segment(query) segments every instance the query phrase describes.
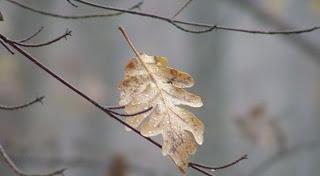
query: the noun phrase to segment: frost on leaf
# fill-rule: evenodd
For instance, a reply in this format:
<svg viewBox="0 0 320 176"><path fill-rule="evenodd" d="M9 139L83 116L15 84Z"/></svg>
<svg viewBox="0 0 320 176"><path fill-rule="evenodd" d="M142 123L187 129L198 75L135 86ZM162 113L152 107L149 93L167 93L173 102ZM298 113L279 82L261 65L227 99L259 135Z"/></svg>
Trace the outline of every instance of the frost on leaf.
<svg viewBox="0 0 320 176"><path fill-rule="evenodd" d="M125 106L125 111L130 114L142 111L151 107L154 107L148 112L127 118L126 122L133 127L138 129L143 135L149 137L161 134L163 139L162 153L171 157L181 172L185 173L188 166L188 156L196 152L197 143L201 145L203 141L203 137L204 125L196 116L186 109L176 106L179 105L187 105L193 107L201 107L203 104L200 97L188 92L183 89L193 86L193 80L191 76L184 72L168 67L167 58L156 56L149 56L141 53L140 58L131 58L125 68L125 79L121 81L119 86L120 92L120 100L119 104Z"/></svg>

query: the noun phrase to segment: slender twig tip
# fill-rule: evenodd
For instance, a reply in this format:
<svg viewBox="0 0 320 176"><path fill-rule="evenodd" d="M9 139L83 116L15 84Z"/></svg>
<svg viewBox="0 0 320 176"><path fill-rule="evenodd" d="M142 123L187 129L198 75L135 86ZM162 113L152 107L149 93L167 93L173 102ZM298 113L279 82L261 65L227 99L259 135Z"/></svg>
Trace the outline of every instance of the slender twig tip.
<svg viewBox="0 0 320 176"><path fill-rule="evenodd" d="M65 38L67 41L67 36L72 36L72 31L67 28L65 34Z"/></svg>
<svg viewBox="0 0 320 176"><path fill-rule="evenodd" d="M70 1L72 0L65 0L72 6L78 8L78 5L77 5L72 2Z"/></svg>
<svg viewBox="0 0 320 176"><path fill-rule="evenodd" d="M244 155L243 155L242 159L248 159L248 155L246 154Z"/></svg>
<svg viewBox="0 0 320 176"><path fill-rule="evenodd" d="M120 25L119 27L118 25L118 30L120 30L123 34L124 30L123 27Z"/></svg>
<svg viewBox="0 0 320 176"><path fill-rule="evenodd" d="M19 41L21 43L27 42L28 41L32 39L42 32L42 31L44 28L44 26L42 26L37 30L39 31L37 31L33 34L26 38Z"/></svg>
<svg viewBox="0 0 320 176"><path fill-rule="evenodd" d="M140 12L141 11L141 7L144 2L145 1L142 1L140 2L134 6L133 7L133 8L137 8Z"/></svg>
<svg viewBox="0 0 320 176"><path fill-rule="evenodd" d="M36 101L40 103L41 104L43 104L43 99L44 101L45 96L39 96L41 97L37 97Z"/></svg>

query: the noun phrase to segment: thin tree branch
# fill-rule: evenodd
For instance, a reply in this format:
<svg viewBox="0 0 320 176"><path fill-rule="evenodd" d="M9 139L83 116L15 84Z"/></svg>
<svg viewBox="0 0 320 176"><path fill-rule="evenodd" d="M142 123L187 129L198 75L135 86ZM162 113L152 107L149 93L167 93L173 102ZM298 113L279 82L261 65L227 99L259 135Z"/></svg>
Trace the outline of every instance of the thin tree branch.
<svg viewBox="0 0 320 176"><path fill-rule="evenodd" d="M3 45L7 51L11 53L13 56L15 54L4 42L0 40L1 45Z"/></svg>
<svg viewBox="0 0 320 176"><path fill-rule="evenodd" d="M306 151L314 149L319 149L320 145L320 141L313 141L306 143L297 145L291 148L287 149L281 151L276 153L270 157L266 160L261 163L248 174L248 176L257 176L261 175L273 166L275 165L282 160L291 156L297 155L298 154L303 151Z"/></svg>
<svg viewBox="0 0 320 176"><path fill-rule="evenodd" d="M38 14L39 14L56 18L67 19L75 19L73 20L79 19L98 18L107 17L111 17L118 16L123 14L122 12L118 13L110 13L106 14L104 13L98 14L80 15L64 15L58 14L36 9L33 8L20 3L14 0L6 0L6 1L18 6L22 8ZM136 4L129 8L129 10L132 10L140 8L140 7L143 3L144 2L140 2ZM71 3L71 1L70 0L67 2ZM75 3L74 5L76 6Z"/></svg>
<svg viewBox="0 0 320 176"><path fill-rule="evenodd" d="M23 43L29 41L30 40L39 34L44 28L42 25L41 28L38 28L40 29L28 37L24 39L18 41L19 43Z"/></svg>
<svg viewBox="0 0 320 176"><path fill-rule="evenodd" d="M183 6L179 9L178 10L173 16L172 19L173 19L181 13L192 1L193 0L187 0Z"/></svg>
<svg viewBox="0 0 320 176"><path fill-rule="evenodd" d="M145 110L138 112L130 114L126 114L120 113L113 111L112 112L113 114L118 115L124 117L129 117L139 115L147 112L151 110L153 107L150 107Z"/></svg>
<svg viewBox="0 0 320 176"><path fill-rule="evenodd" d="M24 104L13 106L0 105L0 110L11 110L9 111L15 110L22 109L30 106L36 103L42 103L42 102L45 97L43 96L39 97L37 97L37 98L31 101Z"/></svg>
<svg viewBox="0 0 320 176"><path fill-rule="evenodd" d="M120 109L124 109L126 107L124 106L106 106L105 109L114 110Z"/></svg>
<svg viewBox="0 0 320 176"><path fill-rule="evenodd" d="M236 28L231 27L221 26L210 24L204 24L185 21L178 20L174 20L171 18L166 17L149 13L146 13L129 10L121 8L118 8L110 6L106 6L99 4L90 2L83 0L73 0L73 1L89 6L101 9L109 10L114 11L136 15L156 19L167 22L179 29L190 33L203 33L210 32L214 30L220 30L238 32L254 34L273 35L282 35L299 34L306 33L318 30L320 29L320 26L316 26L308 28L298 30L276 31L251 30L250 29ZM202 27L207 28L203 30L190 30L183 27L178 24L182 24L191 26Z"/></svg>
<svg viewBox="0 0 320 176"><path fill-rule="evenodd" d="M196 170L200 172L205 175L210 176L215 176L215 175L204 170L195 166L188 166L191 167Z"/></svg>
<svg viewBox="0 0 320 176"><path fill-rule="evenodd" d="M130 129L138 135L142 137L150 142L159 148L162 148L162 145L150 138L142 135L138 130L131 126L114 114L114 111L107 109L91 98L82 92L71 84L65 80L63 78L52 71L46 66L44 65L40 62L36 58L32 56L27 52L15 43L15 41L10 40L6 37L4 35L0 34L0 39L5 43L9 45L22 55L27 59L51 76L64 85L80 96L84 99L89 102L94 106L108 115L112 118L119 122ZM193 165L188 166L200 172L209 176L213 175L205 171L197 166Z"/></svg>
<svg viewBox="0 0 320 176"><path fill-rule="evenodd" d="M70 5L77 8L79 6L75 5L72 1L71 3L71 0L66 0Z"/></svg>
<svg viewBox="0 0 320 176"><path fill-rule="evenodd" d="M224 169L232 166L236 164L245 159L249 159L248 158L247 154L246 154L242 156L236 160L230 163L226 164L222 166L209 166L196 163L194 163L190 162L189 165L191 165L196 166L201 168L213 170L213 171L218 170Z"/></svg>
<svg viewBox="0 0 320 176"><path fill-rule="evenodd" d="M18 168L15 163L14 163L6 152L2 145L0 143L0 156L4 159L5 163L9 166L14 173L19 176L52 176L61 175L63 176L66 169L62 169L48 173L36 174L29 174L25 173Z"/></svg>
<svg viewBox="0 0 320 176"><path fill-rule="evenodd" d="M46 42L35 44L27 44L15 41L11 41L15 44L19 46L26 47L40 47L47 46L60 40L64 38L67 39L67 36L71 36L71 32L73 31L67 29L63 35L59 36L58 37Z"/></svg>

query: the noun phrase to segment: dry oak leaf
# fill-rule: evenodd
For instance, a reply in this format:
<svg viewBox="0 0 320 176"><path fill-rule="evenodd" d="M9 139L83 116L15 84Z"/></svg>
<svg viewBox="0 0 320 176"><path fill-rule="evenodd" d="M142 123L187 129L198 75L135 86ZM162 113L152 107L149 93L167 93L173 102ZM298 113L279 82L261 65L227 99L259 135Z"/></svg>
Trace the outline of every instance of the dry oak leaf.
<svg viewBox="0 0 320 176"><path fill-rule="evenodd" d="M121 92L119 105L125 106L125 110L128 114L142 111L151 107L154 107L150 111L126 119L127 123L140 131L142 135L149 137L161 134L163 138L162 154L170 156L182 173L186 173L188 165L188 156L196 152L197 143L201 145L203 142L204 125L196 116L187 110L176 105L187 105L193 107L201 107L203 104L200 97L190 93L183 89L189 87L193 86L194 82L192 77L187 73L168 67L167 59L159 56L149 56L141 53L139 58L131 58L125 68L125 79L120 82L119 88Z"/></svg>

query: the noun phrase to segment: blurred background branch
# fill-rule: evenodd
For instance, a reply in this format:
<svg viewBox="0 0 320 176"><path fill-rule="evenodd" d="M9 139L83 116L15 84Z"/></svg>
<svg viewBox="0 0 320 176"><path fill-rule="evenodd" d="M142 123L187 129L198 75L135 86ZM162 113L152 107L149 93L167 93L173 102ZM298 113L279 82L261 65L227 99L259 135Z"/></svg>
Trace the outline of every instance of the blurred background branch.
<svg viewBox="0 0 320 176"><path fill-rule="evenodd" d="M55 166L59 165L63 165L67 166L71 168L79 168L94 169L107 166L106 171L108 176L120 176L119 174L115 174L121 172L126 176L130 172L144 176L155 176L157 175L154 170L141 166L139 166L129 162L126 157L120 154L116 154L109 159L98 159L94 157L91 158L87 156L64 157L47 157L39 156L15 155L11 155L11 157L23 163L27 162L31 165L37 166L42 164L47 165Z"/></svg>
<svg viewBox="0 0 320 176"><path fill-rule="evenodd" d="M254 0L228 0L230 3L235 4L239 7L246 11L246 12L251 13L259 20L260 20L280 30L286 30L295 28L295 25L289 23L289 22L282 19L264 9ZM315 63L320 64L320 49L317 45L306 38L305 36L301 35L295 35L291 36L283 36L284 39L288 41L306 54L311 56L311 58ZM318 30L316 26L315 30Z"/></svg>
<svg viewBox="0 0 320 176"><path fill-rule="evenodd" d="M283 160L290 157L294 157L294 156L299 154L304 151L310 151L315 150L320 148L320 141L313 141L309 142L306 142L283 150L279 150L279 151L272 155L262 162L256 167L247 175L250 176L260 176L264 174L267 170L276 165Z"/></svg>
<svg viewBox="0 0 320 176"><path fill-rule="evenodd" d="M186 0L186 1L182 7L178 9L176 13L173 15L172 19L173 19L179 15L192 1L193 0Z"/></svg>
<svg viewBox="0 0 320 176"><path fill-rule="evenodd" d="M0 154L6 164L10 167L13 172L19 176L55 176L59 175L63 176L65 174L63 174L66 169L62 169L48 173L34 174L28 174L20 170L11 159L6 152L2 145L0 143Z"/></svg>

